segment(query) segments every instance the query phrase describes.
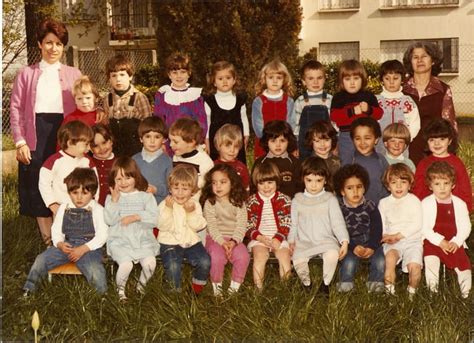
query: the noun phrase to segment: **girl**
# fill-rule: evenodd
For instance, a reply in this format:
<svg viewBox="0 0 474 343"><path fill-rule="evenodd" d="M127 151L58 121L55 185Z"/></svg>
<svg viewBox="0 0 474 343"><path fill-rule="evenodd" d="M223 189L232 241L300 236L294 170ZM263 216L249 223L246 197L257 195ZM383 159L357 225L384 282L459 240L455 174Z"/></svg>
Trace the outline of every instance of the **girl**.
<svg viewBox="0 0 474 343"><path fill-rule="evenodd" d="M247 211L244 203L247 195L240 178L234 169L229 164L216 164L206 175L206 180L201 197L201 203L204 203L204 216L207 222L208 234L206 240L206 248L211 258L211 266L210 275L215 295L222 295L222 283L225 265L229 261L233 265L230 291L236 292L244 280L250 258L247 249L242 242L247 228Z"/></svg>
<svg viewBox="0 0 474 343"><path fill-rule="evenodd" d="M187 83L192 74L191 62L188 55L180 53L175 53L166 60L166 68L167 74L171 81L171 85L165 85L160 88L155 96L154 111L154 115L162 118L168 128L178 119L184 117L189 117L197 121L202 129L202 140L206 137L208 127L207 122L207 118L204 106L204 101L201 95L201 88L192 87ZM169 143L167 143L168 151L169 156L173 156L173 152L169 147Z"/></svg>
<svg viewBox="0 0 474 343"><path fill-rule="evenodd" d="M288 238L292 253L293 265L304 287L311 288L311 282L308 262L311 257L322 256L323 262L323 281L318 290L324 294L329 294L329 286L335 273L338 261L344 258L348 250L349 237L344 219L337 199L332 193L325 190L330 174L323 159L313 156L306 159L302 165L302 175L305 186L305 192L296 194L291 205L291 216L292 226Z"/></svg>
<svg viewBox="0 0 474 343"><path fill-rule="evenodd" d="M247 234L251 240L248 245L248 249L252 252L254 261L253 266L253 278L257 289L262 290L263 284L266 263L269 257L269 252L274 252L275 256L279 262L279 273L281 279L287 279L291 270L291 260L289 246L287 238L291 224L291 199L287 196L277 190L281 180L281 175L276 165L270 162L256 166L252 174L252 181L257 187L257 193L250 196L247 203L248 223L248 229Z"/></svg>
<svg viewBox="0 0 474 343"><path fill-rule="evenodd" d="M303 190L300 174L301 172L301 161L290 153L296 150L297 144L296 138L291 127L286 121L278 120L272 120L266 124L263 130L263 135L260 143L267 155L261 157L256 160L253 167L254 169L259 165L271 162L277 166L282 177L280 187L280 191L292 198L298 192ZM255 192L257 185L254 183L251 188L251 192Z"/></svg>
<svg viewBox="0 0 474 343"><path fill-rule="evenodd" d="M218 158L218 152L214 144L214 138L217 130L225 124L233 124L238 126L244 137L244 147L239 151L238 158L242 163L246 164L246 152L245 152L249 137L249 125L245 103L246 103L246 95L242 93L236 95L234 88L238 83L236 72L234 65L226 61L215 62L212 68L210 76L208 79L208 87L210 95L205 97L205 110L207 115L208 131L206 141L206 145L212 159L215 160Z"/></svg>
<svg viewBox="0 0 474 343"><path fill-rule="evenodd" d="M324 160L329 173L329 177L326 181L332 185L332 177L337 171L340 168L341 164L339 157L334 154L337 144L337 132L329 121L319 120L314 123L309 129L306 135L305 140L306 146L313 151L313 155L319 157Z"/></svg>
<svg viewBox="0 0 474 343"><path fill-rule="evenodd" d="M92 158L97 168L99 179L99 198L98 202L103 206L105 205L106 196L110 194L108 178L110 171L115 160L115 156L113 152L113 141L112 134L108 126L101 124L97 124L92 127L94 135L91 145L91 149L93 153Z"/></svg>
<svg viewBox="0 0 474 343"><path fill-rule="evenodd" d="M159 246L153 234L153 230L158 214L157 204L153 194L145 192L148 186L147 182L141 174L136 163L132 158L123 156L118 158L113 165L109 177L110 190L111 194L107 196L104 215L106 223L110 226L107 243L107 252L119 266L116 275L116 281L118 294L121 301L126 301L125 286L134 263L140 262L142 269L137 286L137 291L143 294L145 285L152 275L156 266L156 256L159 250Z"/></svg>
<svg viewBox="0 0 474 343"><path fill-rule="evenodd" d="M292 98L293 94L293 87L291 77L285 65L278 60L273 60L265 65L261 70L258 77L258 81L255 86L257 96L254 100L252 106L252 124L256 137L254 147L254 157L257 158L265 154L258 140L262 137L264 125L271 120L288 120L288 116L292 113L294 102Z"/></svg>
<svg viewBox="0 0 474 343"><path fill-rule="evenodd" d="M469 176L465 166L461 159L454 154L456 150L457 143L455 130L448 120L444 119L436 119L429 124L424 130L424 136L426 144L431 154L420 161L416 169L413 193L421 200L428 196L431 192L425 181L426 171L431 164L436 161L444 161L448 163L455 169L456 175L455 181L453 185L453 194L457 196L466 202L469 212L472 212L472 190Z"/></svg>
<svg viewBox="0 0 474 343"><path fill-rule="evenodd" d="M353 60L347 60L342 62L338 72L339 88L339 92L334 95L331 105L330 119L338 126L340 131L339 140L339 155L343 165L351 163L354 151L354 147L350 135L350 127L352 122L356 119L362 116L370 116L377 120L381 118L384 111L380 108L375 95L364 89L367 85L367 74L363 66L359 61Z"/></svg>

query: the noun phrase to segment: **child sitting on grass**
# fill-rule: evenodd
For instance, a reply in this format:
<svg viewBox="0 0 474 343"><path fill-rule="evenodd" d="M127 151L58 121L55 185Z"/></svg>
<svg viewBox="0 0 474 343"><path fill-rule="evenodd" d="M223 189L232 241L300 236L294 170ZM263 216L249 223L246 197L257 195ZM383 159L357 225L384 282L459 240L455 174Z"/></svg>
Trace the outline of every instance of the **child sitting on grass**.
<svg viewBox="0 0 474 343"><path fill-rule="evenodd" d="M291 225L291 199L286 195L277 190L281 182L281 175L276 165L271 162L256 165L252 175L252 182L257 188L257 193L250 196L247 202L248 222L248 229L247 234L251 240L248 245L248 249L253 253L253 277L255 285L259 290L263 289L263 285L265 272L265 267L271 251L273 251L279 263L279 268L280 278L285 280L289 277L291 270L291 255L287 238Z"/></svg>
<svg viewBox="0 0 474 343"><path fill-rule="evenodd" d="M384 278L385 262L383 250L381 243L382 235L382 223L380 214L374 202L368 199L365 199L364 195L369 184L369 177L368 173L364 168L357 164L351 164L342 167L334 176L334 181L336 193L342 196L339 202L346 224L350 239L348 253L341 263L338 288L338 292L346 292L351 291L354 287L354 279L360 259L368 259L370 264L367 286L370 291L382 292L384 288Z"/></svg>
<svg viewBox="0 0 474 343"><path fill-rule="evenodd" d="M193 268L192 279L192 289L196 295L200 294L207 282L211 265L211 260L203 245L197 232L205 229L207 223L203 216L200 203L191 196L198 191L197 183L198 177L195 167L184 165L175 166L168 179L168 185L171 194L164 199L159 205L158 225L160 232L158 239L160 246L160 251L167 279L174 291L181 291L183 258L186 258Z"/></svg>
<svg viewBox="0 0 474 343"><path fill-rule="evenodd" d="M457 275L462 297L467 299L472 285L471 261L465 250L466 246L465 242L471 231L471 224L468 209L466 203L452 193L456 179L455 169L445 161L435 161L428 167L425 178L426 182L433 193L422 201L423 223L424 250L425 274L427 285L432 292L438 292L440 261L450 269L454 269Z"/></svg>
<svg viewBox="0 0 474 343"><path fill-rule="evenodd" d="M93 170L89 168L76 168L64 179L69 197L69 201L62 203L59 207L52 226L52 236L53 246L49 248L38 256L31 268L24 286L25 296L36 290L36 284L47 275L49 270L69 262L75 262L77 267L86 278L90 285L94 287L98 293L105 293L107 289L106 273L102 261L103 257L101 248L106 242L108 228L104 221L103 207L96 202L93 198L98 188L97 178Z"/></svg>
<svg viewBox="0 0 474 343"><path fill-rule="evenodd" d="M413 173L407 165L402 163L397 163L389 166L383 177L383 182L385 186L391 193L391 195L381 200L378 207L381 215L383 227L383 235L382 239L386 262L385 273L385 288L389 294L395 294L396 265L402 261L402 271L409 274L409 284L407 289L410 297L415 293L421 278L423 247L421 234L422 226L421 203L417 197L409 192L414 181L414 177Z"/></svg>

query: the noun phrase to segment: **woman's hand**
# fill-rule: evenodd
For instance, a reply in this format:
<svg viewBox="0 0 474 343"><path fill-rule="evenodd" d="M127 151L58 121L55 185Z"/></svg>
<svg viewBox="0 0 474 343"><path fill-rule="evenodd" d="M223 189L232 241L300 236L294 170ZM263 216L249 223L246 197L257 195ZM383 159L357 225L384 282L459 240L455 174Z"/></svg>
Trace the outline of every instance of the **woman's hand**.
<svg viewBox="0 0 474 343"><path fill-rule="evenodd" d="M21 146L16 149L16 157L17 161L26 165L29 165L32 158L31 156L31 152L27 144L25 142L25 144Z"/></svg>

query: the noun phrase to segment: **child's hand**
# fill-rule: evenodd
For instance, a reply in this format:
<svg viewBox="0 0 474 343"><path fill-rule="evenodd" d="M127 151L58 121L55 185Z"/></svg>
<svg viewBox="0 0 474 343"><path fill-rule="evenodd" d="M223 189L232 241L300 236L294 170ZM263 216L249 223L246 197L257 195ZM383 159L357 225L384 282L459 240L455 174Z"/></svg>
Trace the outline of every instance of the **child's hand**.
<svg viewBox="0 0 474 343"><path fill-rule="evenodd" d="M59 204L58 203L54 203L50 205L49 208L51 211L53 215L53 219L54 219L57 213L59 206Z"/></svg>
<svg viewBox="0 0 474 343"><path fill-rule="evenodd" d="M281 243L278 239L274 238L271 241L271 248L274 250L278 250L280 248L281 244Z"/></svg>
<svg viewBox="0 0 474 343"><path fill-rule="evenodd" d="M381 241L383 243L392 244L396 243L402 239L403 237L404 236L400 234L402 233L397 233L395 234L384 234Z"/></svg>
<svg viewBox="0 0 474 343"><path fill-rule="evenodd" d="M97 110L96 112L96 116L95 123L101 123L105 125L107 125L109 121L108 122L108 117L105 112L101 110Z"/></svg>
<svg viewBox="0 0 474 343"><path fill-rule="evenodd" d="M195 203L190 199L184 203L183 206L183 207L187 213L190 213L194 211L195 209Z"/></svg>
<svg viewBox="0 0 474 343"><path fill-rule="evenodd" d="M299 150L297 149L294 151L293 151L292 155L297 158L299 158Z"/></svg>
<svg viewBox="0 0 474 343"><path fill-rule="evenodd" d="M71 252L73 248L72 247L69 243L61 242L60 241L57 245L57 248L63 252L63 253L68 254Z"/></svg>
<svg viewBox="0 0 474 343"><path fill-rule="evenodd" d="M363 258L367 259L371 257L374 253L374 250L370 248L366 247L368 248L364 248L364 253L362 257Z"/></svg>
<svg viewBox="0 0 474 343"><path fill-rule="evenodd" d="M454 242L449 242L450 250L449 248L450 253L454 253L453 254L459 249L459 246Z"/></svg>
<svg viewBox="0 0 474 343"><path fill-rule="evenodd" d="M447 254L451 252L451 248L450 244L447 240L444 239L440 242L439 246L444 253Z"/></svg>
<svg viewBox="0 0 474 343"><path fill-rule="evenodd" d="M136 215L130 215L126 216L121 219L121 225L126 226L134 222L138 221L142 220L141 219L139 215L135 214Z"/></svg>
<svg viewBox="0 0 474 343"><path fill-rule="evenodd" d="M348 243L347 241L343 241L339 250L339 261L341 261L347 255L348 251Z"/></svg>
<svg viewBox="0 0 474 343"><path fill-rule="evenodd" d="M73 262L77 262L82 256L90 250L88 246L84 244L78 247L72 248L70 253L68 254L69 260Z"/></svg>
<svg viewBox="0 0 474 343"><path fill-rule="evenodd" d="M225 241L222 245L225 251L227 258L230 259L232 254L232 251L235 246L236 245L234 241L230 240L229 241Z"/></svg>
<svg viewBox="0 0 474 343"><path fill-rule="evenodd" d="M359 105L360 107L362 112L364 113L368 112L369 106L367 102L363 101L364 102L360 102Z"/></svg>
<svg viewBox="0 0 474 343"><path fill-rule="evenodd" d="M260 236L257 236L256 240L268 247L270 248L272 247L271 243L272 243L270 238L262 235L258 235Z"/></svg>
<svg viewBox="0 0 474 343"><path fill-rule="evenodd" d="M174 200L172 196L170 195L168 195L165 199L165 206L172 209L173 208Z"/></svg>
<svg viewBox="0 0 474 343"><path fill-rule="evenodd" d="M147 193L156 194L157 190L157 188L153 185L149 184L146 191Z"/></svg>
<svg viewBox="0 0 474 343"><path fill-rule="evenodd" d="M359 115L362 114L362 110L360 104L355 106L354 106L353 110L354 110L355 115Z"/></svg>
<svg viewBox="0 0 474 343"><path fill-rule="evenodd" d="M109 187L111 196L112 203L113 202L115 203L118 202L120 197L120 193L119 188L117 184L116 183L114 187Z"/></svg>
<svg viewBox="0 0 474 343"><path fill-rule="evenodd" d="M363 258L363 254L365 253L365 248L363 246L359 245L357 245L353 250L353 252L357 257L362 258Z"/></svg>

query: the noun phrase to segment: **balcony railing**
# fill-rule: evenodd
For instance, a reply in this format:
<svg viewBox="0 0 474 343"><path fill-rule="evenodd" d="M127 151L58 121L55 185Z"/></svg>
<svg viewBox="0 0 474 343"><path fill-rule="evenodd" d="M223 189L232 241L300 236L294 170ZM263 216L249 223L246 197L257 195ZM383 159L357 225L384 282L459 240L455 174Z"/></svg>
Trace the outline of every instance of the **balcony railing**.
<svg viewBox="0 0 474 343"><path fill-rule="evenodd" d="M451 7L455 7L459 6L459 0L381 0L381 9L395 9L428 8Z"/></svg>
<svg viewBox="0 0 474 343"><path fill-rule="evenodd" d="M360 6L360 1L358 0L319 0L319 5L318 7L319 11L358 11Z"/></svg>

